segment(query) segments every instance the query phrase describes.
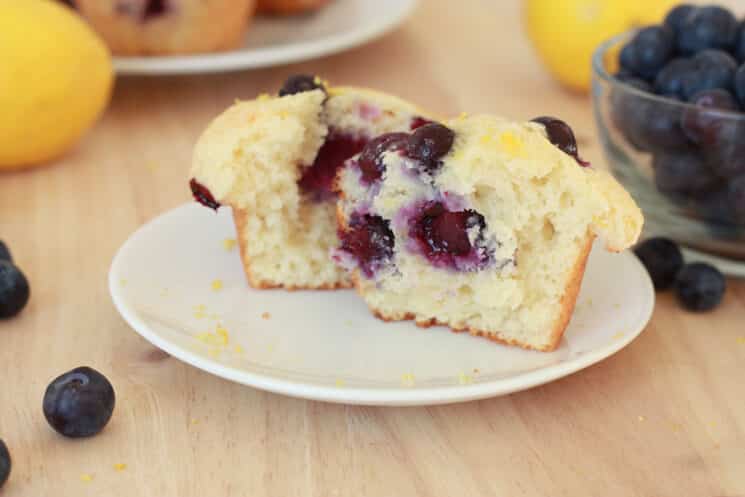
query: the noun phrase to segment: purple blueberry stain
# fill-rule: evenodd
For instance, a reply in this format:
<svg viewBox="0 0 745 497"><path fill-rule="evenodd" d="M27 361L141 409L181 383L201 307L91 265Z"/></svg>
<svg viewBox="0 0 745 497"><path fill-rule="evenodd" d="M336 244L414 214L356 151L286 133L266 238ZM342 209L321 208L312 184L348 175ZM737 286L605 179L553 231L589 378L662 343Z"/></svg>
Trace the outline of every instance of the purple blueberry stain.
<svg viewBox="0 0 745 497"><path fill-rule="evenodd" d="M429 261L434 267L459 271L476 271L486 268L493 260L493 249L490 249L486 240L486 222L481 214L471 209L449 211L443 202L430 200L418 203L402 210L402 214L408 217L407 225L409 240L407 247L408 251L421 255Z"/></svg>

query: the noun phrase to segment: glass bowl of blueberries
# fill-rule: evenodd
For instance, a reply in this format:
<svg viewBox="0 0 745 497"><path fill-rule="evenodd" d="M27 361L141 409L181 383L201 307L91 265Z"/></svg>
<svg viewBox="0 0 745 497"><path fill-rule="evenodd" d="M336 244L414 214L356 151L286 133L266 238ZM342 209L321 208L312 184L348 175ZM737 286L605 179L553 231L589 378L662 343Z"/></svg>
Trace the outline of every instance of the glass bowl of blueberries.
<svg viewBox="0 0 745 497"><path fill-rule="evenodd" d="M727 273L745 276L745 23L725 8L713 5L700 7L684 4L671 9L662 24L644 27L608 40L597 49L593 58L593 96L595 116L604 150L612 173L629 191L645 213L645 234L666 237L676 241L700 258L709 260Z"/></svg>

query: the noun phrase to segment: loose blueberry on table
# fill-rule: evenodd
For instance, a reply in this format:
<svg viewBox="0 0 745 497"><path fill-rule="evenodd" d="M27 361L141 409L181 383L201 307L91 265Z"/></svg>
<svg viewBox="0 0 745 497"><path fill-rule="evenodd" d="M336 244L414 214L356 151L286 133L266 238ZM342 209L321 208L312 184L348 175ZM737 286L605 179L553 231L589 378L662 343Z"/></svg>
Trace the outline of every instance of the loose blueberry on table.
<svg viewBox="0 0 745 497"><path fill-rule="evenodd" d="M90 437L100 432L108 423L112 415L115 405L115 392L107 378L97 371L88 367L79 367L61 375L52 381L46 389L43 400L43 412L48 422L53 429L62 435L72 438Z"/></svg>
<svg viewBox="0 0 745 497"><path fill-rule="evenodd" d="M684 266L678 275L675 285L675 292L678 300L685 309L698 312L708 311L719 305L726 289L726 281L721 272L712 266L704 263L694 263Z"/></svg>
<svg viewBox="0 0 745 497"><path fill-rule="evenodd" d="M8 479L11 471L12 463L9 451L4 441L0 438L0 488L2 488Z"/></svg>
<svg viewBox="0 0 745 497"><path fill-rule="evenodd" d="M12 262L12 257L9 249L5 243L1 240L0 241L0 260L9 261L7 262Z"/></svg>
<svg viewBox="0 0 745 497"><path fill-rule="evenodd" d="M652 280L654 286L656 290L664 290L670 288L674 283L678 274L684 263L682 253L676 244L672 241L666 238L649 238L635 247L634 252L647 270Z"/></svg>
<svg viewBox="0 0 745 497"><path fill-rule="evenodd" d="M23 273L11 262L7 260L0 260L0 319L6 319L16 316L26 305L30 296L30 288L27 280Z"/></svg>

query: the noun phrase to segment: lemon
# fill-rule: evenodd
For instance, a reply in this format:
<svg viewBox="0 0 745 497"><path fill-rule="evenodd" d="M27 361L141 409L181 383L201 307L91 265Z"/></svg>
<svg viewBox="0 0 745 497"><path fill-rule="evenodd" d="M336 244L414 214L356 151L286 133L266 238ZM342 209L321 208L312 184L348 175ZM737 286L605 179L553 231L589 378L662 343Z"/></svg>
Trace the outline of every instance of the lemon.
<svg viewBox="0 0 745 497"><path fill-rule="evenodd" d="M2 65L0 72L0 169L19 169L52 160L70 149L92 125L105 107L110 97L113 79L111 59L107 48L88 26L71 10L51 0L0 0L0 58Z"/></svg>
<svg viewBox="0 0 745 497"><path fill-rule="evenodd" d="M664 16L677 2L673 0L525 0L525 20L528 34L538 54L551 73L562 83L569 88L583 93L589 89L591 78L591 56L596 47L602 42L633 27L661 22Z"/></svg>

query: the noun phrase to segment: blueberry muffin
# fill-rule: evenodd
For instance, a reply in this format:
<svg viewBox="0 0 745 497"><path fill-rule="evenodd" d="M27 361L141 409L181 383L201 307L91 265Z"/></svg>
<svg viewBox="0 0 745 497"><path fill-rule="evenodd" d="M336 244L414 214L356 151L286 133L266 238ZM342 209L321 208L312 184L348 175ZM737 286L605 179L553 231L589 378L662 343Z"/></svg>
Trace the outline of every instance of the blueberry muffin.
<svg viewBox="0 0 745 497"><path fill-rule="evenodd" d="M329 0L258 0L257 8L257 12L262 14L283 15L289 15L309 12L317 10L327 4Z"/></svg>
<svg viewBox="0 0 745 497"><path fill-rule="evenodd" d="M80 12L103 38L116 55L134 55L177 54L222 51L240 46L255 8L255 0L64 0Z"/></svg>
<svg viewBox="0 0 745 497"><path fill-rule="evenodd" d="M594 170L579 158L572 129L555 118L539 118L529 123L517 123L486 115L438 121L412 104L383 93L351 87L327 87L318 78L299 76L290 78L278 94L235 104L210 125L196 145L190 183L195 200L216 210L222 203L232 207L245 271L251 285L258 288L339 288L354 285L376 316L386 320L414 319L420 325L442 324L499 341L539 350L555 349L571 317L593 240L600 235L609 250L621 251L638 240L643 217L628 193L605 172Z"/></svg>
<svg viewBox="0 0 745 497"><path fill-rule="evenodd" d="M334 183L337 172L344 162L356 154L376 135L398 131L408 131L425 121L416 107L397 98L373 91L349 87L327 88L317 77L297 76L288 80L277 96L263 95L254 100L237 103L212 122L196 144L191 175L191 188L196 200L215 209L222 203L232 207L244 268L251 285L257 288L271 287L328 289L352 286L350 275L332 260L331 252L338 245Z"/></svg>
<svg viewBox="0 0 745 497"><path fill-rule="evenodd" d="M555 350L570 319L594 237L601 236L609 250L620 251L635 243L641 231L642 214L630 196L609 174L591 168L578 158L573 133L563 121L541 117L532 123L515 123L495 116L481 115L428 124L410 133L393 133L377 137L340 171L337 185L341 195L338 210L341 243L336 258L352 271L358 291L375 314L386 321L412 319L422 326L440 324L502 342L544 351Z"/></svg>

